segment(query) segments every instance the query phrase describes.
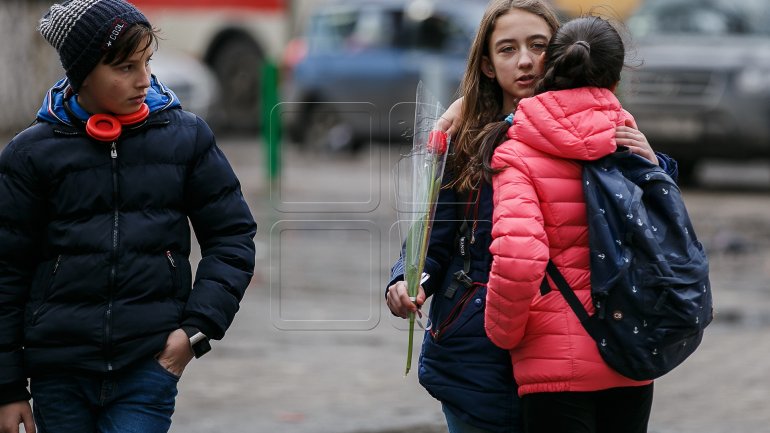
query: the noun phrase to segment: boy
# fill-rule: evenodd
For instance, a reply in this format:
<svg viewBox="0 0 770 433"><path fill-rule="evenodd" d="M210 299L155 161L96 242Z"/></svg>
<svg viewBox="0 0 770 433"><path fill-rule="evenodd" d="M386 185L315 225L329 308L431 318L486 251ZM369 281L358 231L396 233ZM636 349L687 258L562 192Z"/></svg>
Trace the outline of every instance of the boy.
<svg viewBox="0 0 770 433"><path fill-rule="evenodd" d="M238 181L204 121L181 109L175 95L150 75L149 62L158 37L143 14L124 0L73 0L53 5L40 22L40 32L57 51L67 76L47 93L34 125L17 135L0 155L0 402L0 433L17 432L22 422L27 432L36 431L28 401L32 395L37 433L140 432L167 432L170 426L178 380L188 362L209 350L208 339L221 339L233 319L253 272L255 226ZM202 247L194 285L189 261L190 237L188 218Z"/></svg>

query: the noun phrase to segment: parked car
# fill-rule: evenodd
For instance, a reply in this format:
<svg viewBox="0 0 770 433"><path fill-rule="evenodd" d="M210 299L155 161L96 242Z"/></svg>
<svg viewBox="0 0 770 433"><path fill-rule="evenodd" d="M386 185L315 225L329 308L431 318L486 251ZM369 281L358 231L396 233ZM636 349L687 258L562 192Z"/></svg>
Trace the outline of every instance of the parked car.
<svg viewBox="0 0 770 433"><path fill-rule="evenodd" d="M207 121L212 115L219 100L219 89L216 78L207 66L198 60L184 53L170 49L161 48L153 56L151 63L151 71L164 84L176 94L185 110L191 111Z"/></svg>
<svg viewBox="0 0 770 433"><path fill-rule="evenodd" d="M335 150L356 148L371 141L403 140L408 138L413 124L415 94L418 81L422 79L427 88L446 106L455 98L464 70L470 46L487 1L375 0L339 2L322 6L311 14L303 37L290 43L286 56L288 73L284 78L284 102L281 107L281 114L288 137L297 143L310 147Z"/></svg>
<svg viewBox="0 0 770 433"><path fill-rule="evenodd" d="M206 64L214 74L222 91L219 110L215 113L216 122L223 130L254 131L262 124L262 75L265 62L277 59L285 46L290 24L291 9L302 0L131 0L161 31L163 38L161 49L172 48L186 53Z"/></svg>
<svg viewBox="0 0 770 433"><path fill-rule="evenodd" d="M642 65L629 71L622 78L624 105L636 118L640 127L655 149L669 154L679 161L681 181L691 181L697 163L705 158L747 159L770 156L770 3L765 0L648 0L628 22Z"/></svg>

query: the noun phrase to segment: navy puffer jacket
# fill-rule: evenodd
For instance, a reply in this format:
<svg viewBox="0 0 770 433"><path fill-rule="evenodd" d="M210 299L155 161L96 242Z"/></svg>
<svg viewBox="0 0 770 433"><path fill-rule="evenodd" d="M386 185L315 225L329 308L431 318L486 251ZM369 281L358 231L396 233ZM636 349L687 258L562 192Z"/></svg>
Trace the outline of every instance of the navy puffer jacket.
<svg viewBox="0 0 770 433"><path fill-rule="evenodd" d="M492 259L488 249L491 239L492 193L490 185L482 183L477 207L471 203L476 201L475 196L469 197L447 188L441 190L436 207L436 215L431 234L425 269L431 276L423 286L430 299L430 329L425 332L420 356L418 373L420 382L433 397L439 400L458 417L470 424L495 433L515 433L520 431L518 399L508 352L497 347L487 338L484 327L484 313L487 283ZM468 239L470 257L468 274L474 285L468 288L460 284L451 298L445 295L453 279L453 275L464 268L464 259L459 253L457 245L462 221L467 218L471 230L474 218L477 222L472 234L473 242ZM403 254L392 268L390 285L404 278ZM452 181L451 173L445 173L444 185Z"/></svg>
<svg viewBox="0 0 770 433"><path fill-rule="evenodd" d="M40 122L17 135L0 155L0 374L0 403L26 398L26 377L57 373L111 374L162 351L168 334L183 325L196 327L213 339L221 339L231 323L253 272L255 223L241 192L239 183L206 123L191 113L181 110L172 93L154 80L147 101L152 111L147 121L135 128L126 128L114 144L100 142L87 136L59 105L67 82L59 82L49 94L39 116ZM191 280L190 249L190 223L202 248L194 284Z"/></svg>

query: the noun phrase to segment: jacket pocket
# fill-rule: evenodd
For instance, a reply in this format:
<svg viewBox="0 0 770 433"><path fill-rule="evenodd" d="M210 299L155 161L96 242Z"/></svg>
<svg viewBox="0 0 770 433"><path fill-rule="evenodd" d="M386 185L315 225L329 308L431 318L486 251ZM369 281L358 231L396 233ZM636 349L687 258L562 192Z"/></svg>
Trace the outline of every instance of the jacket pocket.
<svg viewBox="0 0 770 433"><path fill-rule="evenodd" d="M164 253L171 278L173 292L171 296L183 305L187 302L191 288L191 273L190 264L186 257L180 255L172 251L168 250Z"/></svg>
<svg viewBox="0 0 770 433"><path fill-rule="evenodd" d="M48 300L51 294L57 272L58 272L63 259L63 255L58 255L46 268L39 280L39 284L33 283L32 292L31 294L33 299L37 298L38 302L33 304L33 307L31 315L31 321L32 325L36 324L49 305Z"/></svg>
<svg viewBox="0 0 770 433"><path fill-rule="evenodd" d="M462 293L458 293L456 302L445 307L450 311L443 317L437 317L437 321L434 321L430 333L436 343L439 343L456 334L462 332L463 335L470 336L485 336L485 332L483 324L486 290L485 286L479 284L475 284Z"/></svg>
<svg viewBox="0 0 770 433"><path fill-rule="evenodd" d="M174 259L173 254L170 250L165 251L165 255L168 266L170 272L172 284L172 292L175 297L179 295L180 289L180 284L179 273L177 265L177 261Z"/></svg>

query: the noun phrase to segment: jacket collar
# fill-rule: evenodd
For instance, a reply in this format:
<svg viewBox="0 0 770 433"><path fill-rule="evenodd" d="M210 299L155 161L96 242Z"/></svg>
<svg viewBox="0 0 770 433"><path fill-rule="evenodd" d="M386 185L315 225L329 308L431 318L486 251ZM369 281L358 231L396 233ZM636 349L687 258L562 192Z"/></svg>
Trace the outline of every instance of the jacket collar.
<svg viewBox="0 0 770 433"><path fill-rule="evenodd" d="M90 114L77 103L76 98L72 98L74 92L70 86L67 78L63 78L49 89L37 114L37 120L70 126L75 126L69 115L75 115L81 122L86 122ZM145 101L149 106L151 114L173 108L182 107L176 95L153 75L151 80L151 84ZM69 111L64 106L65 101L68 101Z"/></svg>

